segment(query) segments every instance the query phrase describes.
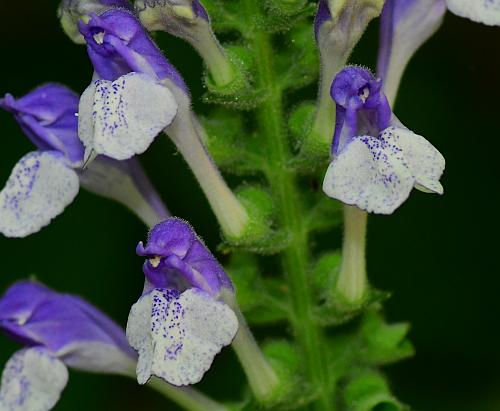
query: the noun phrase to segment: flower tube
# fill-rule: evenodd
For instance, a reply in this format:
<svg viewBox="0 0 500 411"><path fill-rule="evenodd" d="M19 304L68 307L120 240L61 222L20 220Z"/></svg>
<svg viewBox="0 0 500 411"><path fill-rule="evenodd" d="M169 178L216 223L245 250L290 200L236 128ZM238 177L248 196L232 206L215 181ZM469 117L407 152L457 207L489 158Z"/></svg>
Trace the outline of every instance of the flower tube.
<svg viewBox="0 0 500 411"><path fill-rule="evenodd" d="M385 4L381 17L380 34L380 46L377 67L377 76L383 79L385 93L391 105L393 105L403 73L409 61L416 51L438 30L442 23L446 9L445 0L388 0Z"/></svg>

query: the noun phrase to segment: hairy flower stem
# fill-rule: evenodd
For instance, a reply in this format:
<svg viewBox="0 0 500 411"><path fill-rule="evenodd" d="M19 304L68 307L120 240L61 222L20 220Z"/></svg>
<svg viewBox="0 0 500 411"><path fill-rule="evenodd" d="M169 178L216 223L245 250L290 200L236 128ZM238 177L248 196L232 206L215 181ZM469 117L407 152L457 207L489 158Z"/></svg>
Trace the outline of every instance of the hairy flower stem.
<svg viewBox="0 0 500 411"><path fill-rule="evenodd" d="M189 386L181 387L177 387L167 383L160 379L155 377L154 377L148 382L147 386L162 394L162 395L178 404L187 411L229 411L226 407L218 403L197 390Z"/></svg>
<svg viewBox="0 0 500 411"><path fill-rule="evenodd" d="M257 344L248 326L244 317L236 303L231 305L238 318L239 324L238 332L232 344L232 345L244 370L253 393L259 401L264 402L271 399L279 386L279 380L275 372L270 365Z"/></svg>
<svg viewBox="0 0 500 411"><path fill-rule="evenodd" d="M320 330L314 321L312 313L313 305L307 274L309 263L309 254L308 233L304 223L300 198L294 175L285 167L291 155L284 123L284 114L282 104L283 91L278 86L278 76L274 67L274 55L269 35L258 27L254 27L250 38L256 56L260 86L268 92L268 97L257 112L262 135L267 144L267 160L269 165L267 175L270 184L277 197L282 226L292 235L291 243L282 255L282 263L289 282L295 317L293 323L294 329L303 354L305 368L311 383L320 390L320 396L314 407L318 410L334 411L333 394L329 389L330 382L325 357L325 348ZM247 0L248 15L256 18L260 14L259 3L252 0Z"/></svg>
<svg viewBox="0 0 500 411"><path fill-rule="evenodd" d="M200 36L193 45L204 61L213 80L217 86L225 86L232 82L236 77L235 71L225 51L219 43L214 34L210 32L210 33L204 36Z"/></svg>
<svg viewBox="0 0 500 411"><path fill-rule="evenodd" d="M205 194L210 205L224 233L231 238L238 238L242 236L249 223L249 217L245 209L228 186L203 145L197 130L201 125L191 118L192 114L179 112L177 119L166 129L166 131L188 164Z"/></svg>
<svg viewBox="0 0 500 411"><path fill-rule="evenodd" d="M366 267L365 249L366 245L367 217L367 213L355 207L346 205L344 208L344 236L342 254L342 263L338 280L336 286L336 290L347 302L355 304L361 301L367 288Z"/></svg>

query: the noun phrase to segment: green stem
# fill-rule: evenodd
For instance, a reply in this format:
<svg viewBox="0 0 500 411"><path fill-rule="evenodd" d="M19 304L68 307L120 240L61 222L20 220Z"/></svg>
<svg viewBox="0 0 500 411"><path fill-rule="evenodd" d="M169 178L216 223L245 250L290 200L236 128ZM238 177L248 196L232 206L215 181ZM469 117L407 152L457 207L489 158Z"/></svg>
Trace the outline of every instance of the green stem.
<svg viewBox="0 0 500 411"><path fill-rule="evenodd" d="M304 223L300 197L294 176L287 169L285 164L292 158L283 121L284 115L282 104L282 91L279 87L278 76L274 69L273 52L269 35L255 27L251 38L256 56L260 86L268 91L268 97L258 111L259 122L264 139L267 143L267 159L269 165L267 175L270 185L277 197L283 227L292 235L291 243L282 256L282 261L290 286L295 319L293 326L304 356L305 368L311 383L318 388L320 397L315 405L317 410L334 411L332 392L329 388L330 379L325 359L324 346L321 333L314 321L312 313L313 304L307 275L309 263L308 245L308 233ZM258 2L247 0L249 16L259 16Z"/></svg>
<svg viewBox="0 0 500 411"><path fill-rule="evenodd" d="M189 386L181 387L177 387L169 384L154 376L147 385L148 386L179 405L187 411L228 411L228 409L223 405L213 400L194 388Z"/></svg>
<svg viewBox="0 0 500 411"><path fill-rule="evenodd" d="M367 287L366 264L365 252L366 244L367 218L367 213L355 207L346 205L344 208L344 235L342 255L342 263L340 272L336 287L337 292L350 303L354 304L361 301L365 293Z"/></svg>

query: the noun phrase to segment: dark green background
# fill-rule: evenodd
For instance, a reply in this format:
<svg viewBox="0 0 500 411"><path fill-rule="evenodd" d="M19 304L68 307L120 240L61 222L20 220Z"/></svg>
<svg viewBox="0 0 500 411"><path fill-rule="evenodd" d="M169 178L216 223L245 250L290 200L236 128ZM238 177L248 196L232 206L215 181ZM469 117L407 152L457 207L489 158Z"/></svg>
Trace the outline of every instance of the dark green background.
<svg viewBox="0 0 500 411"><path fill-rule="evenodd" d="M447 193L442 198L414 192L409 201L391 217L371 217L368 252L370 278L377 287L395 291L387 306L387 317L394 321L409 320L412 324L411 336L417 348L416 357L388 369L396 394L420 411L500 411L500 319L498 252L499 217L497 213L500 122L500 28L490 28L448 14L443 26L436 36L419 51L407 70L395 111L406 126L428 138L447 158L447 169L443 181ZM146 230L135 218L120 206L82 191L66 212L40 233L21 240L0 239L0 289L32 274L57 289L80 294L103 309L119 322L125 324L130 306L137 299L142 287L141 259L134 254L136 242L145 238ZM73 45L60 30L55 14L56 2L40 0L3 2L0 18L0 94L9 92L19 97L44 81L61 81L81 93L91 79L91 67L84 48ZM200 190L184 164L168 142L161 136L141 160L174 214L189 219L214 250L218 240L217 227ZM150 391L122 378L90 375L73 372L68 386L56 410L162 410L174 408ZM0 111L0 181L5 181L17 160L33 148L9 115ZM231 352L226 349L205 378L204 386L216 396L237 398L243 376ZM184 75L196 99L201 93L201 62L189 47L164 35L160 37L162 47ZM368 31L351 61L373 66L376 52L377 28L375 23ZM0 364L4 363L17 347L3 337L0 341ZM332 235L332 244L340 242Z"/></svg>

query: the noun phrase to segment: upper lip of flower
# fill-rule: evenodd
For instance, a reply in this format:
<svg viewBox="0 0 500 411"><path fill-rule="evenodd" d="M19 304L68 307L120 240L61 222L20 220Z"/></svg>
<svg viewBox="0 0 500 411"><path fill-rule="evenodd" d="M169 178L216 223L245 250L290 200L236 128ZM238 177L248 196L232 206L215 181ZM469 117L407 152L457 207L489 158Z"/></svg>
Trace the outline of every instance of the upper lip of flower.
<svg viewBox="0 0 500 411"><path fill-rule="evenodd" d="M0 98L0 107L1 107L8 112L15 114L18 112L16 101L14 97L10 94L6 94L1 100Z"/></svg>
<svg viewBox="0 0 500 411"><path fill-rule="evenodd" d="M114 13L118 13L126 17L136 18L133 13L123 9L109 9L98 15L94 13L89 13L90 20L86 23L80 20L78 24L79 30L89 44L100 48L107 43L104 40L102 43L96 40L96 35L103 33L103 37L111 35L126 43L128 43L133 33L127 33L127 30L123 30L121 34L113 24L113 21L106 20L106 17Z"/></svg>
<svg viewBox="0 0 500 411"><path fill-rule="evenodd" d="M171 255L175 255L182 259L187 255L192 245L190 244L186 246L178 247L178 246L173 249L170 245L166 244L162 246L149 241L145 247L143 242L141 240L136 247L136 251L137 255L144 257L148 259L154 259L158 258L162 259L167 257Z"/></svg>
<svg viewBox="0 0 500 411"><path fill-rule="evenodd" d="M376 137L391 124L392 111L382 89L382 81L376 78L366 69L354 66L348 66L337 75L331 87L331 96L337 105L337 119L332 147L332 153L335 157L345 148L354 137L362 135L369 135Z"/></svg>

